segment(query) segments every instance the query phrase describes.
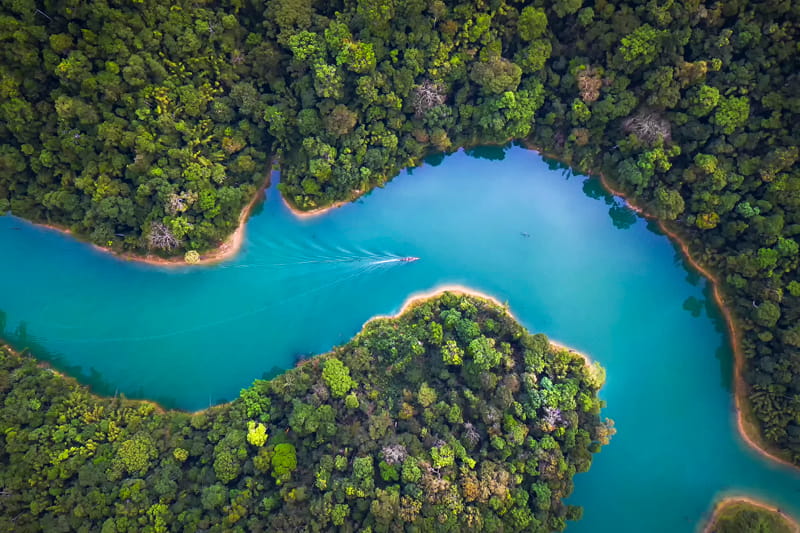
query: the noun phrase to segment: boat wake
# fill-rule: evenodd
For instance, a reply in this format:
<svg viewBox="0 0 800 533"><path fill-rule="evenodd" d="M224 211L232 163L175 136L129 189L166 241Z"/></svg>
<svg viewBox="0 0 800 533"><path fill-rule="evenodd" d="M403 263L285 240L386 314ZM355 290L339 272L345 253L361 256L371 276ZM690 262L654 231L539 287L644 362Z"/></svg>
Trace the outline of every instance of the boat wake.
<svg viewBox="0 0 800 533"><path fill-rule="evenodd" d="M418 261L420 257L365 253L361 255L352 255L348 257L327 257L314 260L304 259L296 262L241 265L232 265L228 268L260 267L265 268L294 265L308 267L283 281L298 281L308 279L309 275L324 278L325 283L306 285L300 290L280 299L267 301L248 310L210 321L192 325L186 328L173 329L141 335L134 335L66 338L50 337L41 340L53 343L69 344L152 341L200 331L209 328L223 325L288 304L311 294L356 282L360 278L381 271L387 272L390 267ZM65 331L79 329L79 325L60 324L51 322L51 326ZM323 271L313 272L315 264L328 267Z"/></svg>

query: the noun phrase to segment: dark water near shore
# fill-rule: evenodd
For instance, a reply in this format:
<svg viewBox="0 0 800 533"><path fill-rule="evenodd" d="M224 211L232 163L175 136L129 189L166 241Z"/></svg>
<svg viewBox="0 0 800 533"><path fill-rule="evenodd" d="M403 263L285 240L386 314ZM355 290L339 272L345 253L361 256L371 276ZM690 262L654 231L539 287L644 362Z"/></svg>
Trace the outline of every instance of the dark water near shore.
<svg viewBox="0 0 800 533"><path fill-rule="evenodd" d="M369 196L317 218L298 220L282 205L273 187L260 213L249 221L243 250L233 260L216 266L172 270L116 260L68 237L7 217L0 217L0 326L4 337L91 385L96 392L152 399L172 407L194 410L233 398L254 379L291 367L297 357L325 351L348 340L371 316L396 312L409 295L445 284L462 284L506 302L523 325L590 355L607 369L608 379L601 396L609 403L604 415L615 419L619 433L595 459L591 472L577 476L572 502L585 506L584 520L567 528L586 532L693 531L721 493L750 494L800 517L800 475L766 461L747 448L735 430L729 342L706 280L687 268L674 246L590 179L556 168L531 151L492 148L480 150L481 159L458 154L404 175ZM415 263L385 262L404 255L422 258Z"/></svg>

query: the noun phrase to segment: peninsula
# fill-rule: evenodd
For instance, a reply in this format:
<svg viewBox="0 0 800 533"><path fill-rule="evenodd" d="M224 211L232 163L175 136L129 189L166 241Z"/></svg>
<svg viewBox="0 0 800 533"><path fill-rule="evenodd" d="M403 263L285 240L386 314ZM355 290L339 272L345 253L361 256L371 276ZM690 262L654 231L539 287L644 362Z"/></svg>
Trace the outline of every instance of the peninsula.
<svg viewBox="0 0 800 533"><path fill-rule="evenodd" d="M257 381L233 402L196 413L160 410L151 403L95 396L71 380L36 365L35 361L0 347L0 424L5 428L0 483L5 493L0 521L3 530L51 530L55 523L69 528L118 529L134 523L140 529L208 528L213 525L275 531L303 527L312 514L319 528L380 528L412 526L427 530L442 522L455 529L486 528L559 530L580 516L580 509L561 501L572 492L572 474L588 470L593 454L614 434L611 422L600 420L601 401L596 397L603 378L587 366L581 357L549 343L544 335L530 335L504 309L484 298L446 292L408 304L399 316L369 321L353 340L270 381Z"/></svg>
<svg viewBox="0 0 800 533"><path fill-rule="evenodd" d="M716 505L712 516L702 533L741 533L754 531L774 533L800 533L800 524L789 517L773 506L751 499L742 497L730 497L721 501Z"/></svg>

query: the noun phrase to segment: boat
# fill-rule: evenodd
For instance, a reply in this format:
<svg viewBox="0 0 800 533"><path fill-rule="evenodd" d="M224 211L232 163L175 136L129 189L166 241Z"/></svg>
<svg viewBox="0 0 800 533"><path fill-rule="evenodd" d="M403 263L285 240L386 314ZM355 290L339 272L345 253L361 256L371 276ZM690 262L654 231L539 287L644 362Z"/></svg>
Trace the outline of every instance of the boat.
<svg viewBox="0 0 800 533"><path fill-rule="evenodd" d="M387 259L372 262L373 265L402 262L413 262L418 260L421 258L410 256L404 257L398 257Z"/></svg>

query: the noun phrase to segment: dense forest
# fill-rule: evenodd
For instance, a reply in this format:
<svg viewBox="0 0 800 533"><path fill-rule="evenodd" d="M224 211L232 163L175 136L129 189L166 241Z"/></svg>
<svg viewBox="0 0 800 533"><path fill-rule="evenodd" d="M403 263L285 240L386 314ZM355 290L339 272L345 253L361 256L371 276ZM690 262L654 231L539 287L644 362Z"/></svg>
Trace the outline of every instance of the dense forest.
<svg viewBox="0 0 800 533"><path fill-rule="evenodd" d="M707 529L707 533L798 533L798 527L783 516L777 513L741 500L736 500L722 503L716 511L711 523Z"/></svg>
<svg viewBox="0 0 800 533"><path fill-rule="evenodd" d="M56 4L3 0L0 27L0 212L11 211L27 218L66 227L100 245L113 248L170 252L211 248L235 229L240 211L268 175L270 142L261 117L245 111L251 95L236 82L244 77L261 77L259 70L241 66L239 47L247 42L248 32L239 24L233 6L215 9L158 2L113 6L103 2L65 2Z"/></svg>
<svg viewBox="0 0 800 533"><path fill-rule="evenodd" d="M583 171L602 171L618 188L686 238L695 257L718 274L742 332L749 406L767 445L800 465L800 275L798 269L800 222L800 51L800 4L791 0L555 0L551 1L289 0L160 3L152 0L129 3L3 0L0 21L0 210L63 226L112 249L170 254L208 250L233 229L239 211L267 173L271 156L279 156L282 172L280 190L297 208L310 209L352 198L392 178L400 168L419 163L424 155L472 144L524 139Z"/></svg>
<svg viewBox="0 0 800 533"><path fill-rule="evenodd" d="M612 423L599 417L602 402L596 396L605 376L602 368L565 349L552 346L544 335L530 335L503 308L482 299L447 293L418 303L397 318L372 320L350 343L305 363L270 381L257 381L233 402L196 413L164 412L149 403L93 396L86 388L0 346L0 531L96 531L101 533L191 531L555 531L581 516L581 509L561 502L572 490L574 473L587 471L593 456L614 432Z"/></svg>

